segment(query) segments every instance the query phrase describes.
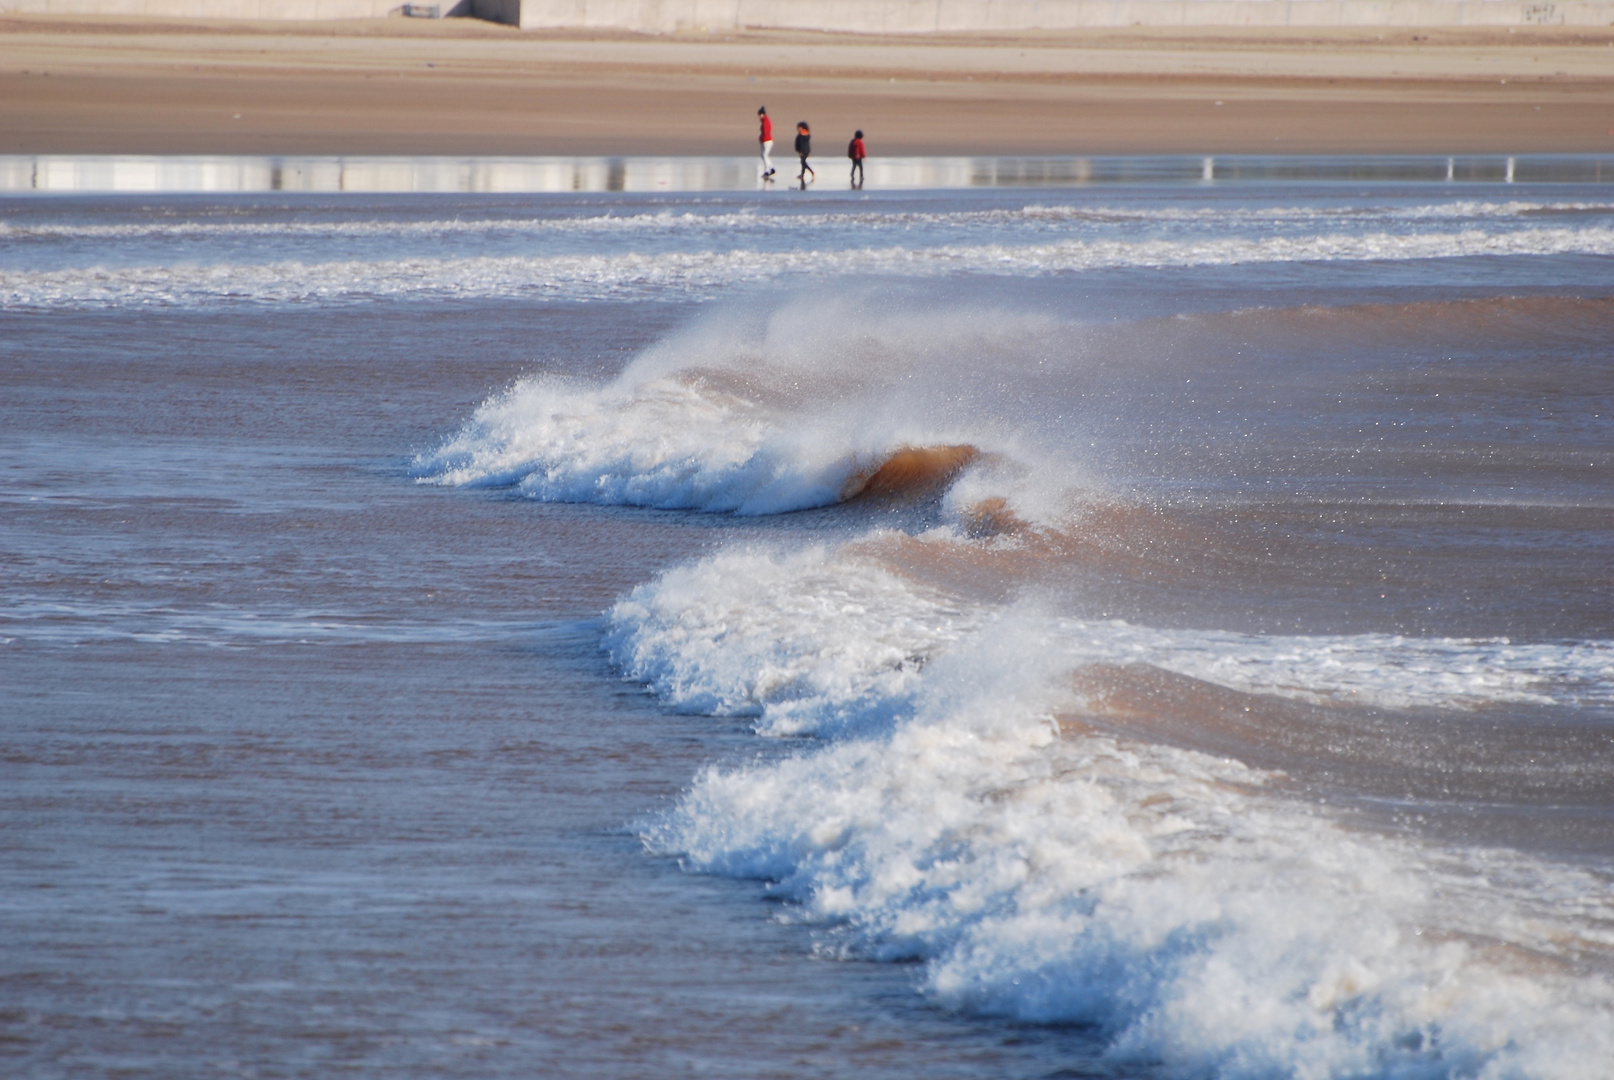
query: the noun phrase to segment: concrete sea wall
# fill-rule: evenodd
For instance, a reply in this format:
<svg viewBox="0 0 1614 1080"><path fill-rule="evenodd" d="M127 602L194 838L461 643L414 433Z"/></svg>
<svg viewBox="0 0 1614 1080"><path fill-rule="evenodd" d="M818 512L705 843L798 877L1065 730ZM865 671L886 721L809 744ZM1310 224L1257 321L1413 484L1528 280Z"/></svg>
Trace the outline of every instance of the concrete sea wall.
<svg viewBox="0 0 1614 1080"><path fill-rule="evenodd" d="M0 0L0 12L65 15L134 16L217 19L312 20L384 17L403 7L401 0Z"/></svg>
<svg viewBox="0 0 1614 1080"><path fill-rule="evenodd" d="M1153 26L1435 27L1440 26L1614 26L1614 0L411 0L129 0L0 0L0 13L19 13L301 20L371 18L392 15L470 15L529 28L604 28L657 33L685 30L731 31L748 27L805 29L867 33L916 33Z"/></svg>
<svg viewBox="0 0 1614 1080"><path fill-rule="evenodd" d="M1614 23L1614 3L1609 0L506 0L519 5L521 27L605 27L660 32L688 29L712 30L769 27L876 33L910 33L1153 26L1490 26L1563 25L1607 26Z"/></svg>

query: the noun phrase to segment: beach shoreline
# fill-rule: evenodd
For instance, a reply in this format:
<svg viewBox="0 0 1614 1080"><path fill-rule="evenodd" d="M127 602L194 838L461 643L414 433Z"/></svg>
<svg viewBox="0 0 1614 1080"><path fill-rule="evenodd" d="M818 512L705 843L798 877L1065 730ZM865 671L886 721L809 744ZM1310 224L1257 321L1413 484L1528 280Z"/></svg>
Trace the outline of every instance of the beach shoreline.
<svg viewBox="0 0 1614 1080"><path fill-rule="evenodd" d="M892 37L789 31L649 36L607 31L524 31L469 19L282 23L9 16L0 20L0 153L171 154L736 154L754 145L754 112L763 102L783 123L808 118L820 136L819 154L837 156L840 136L865 128L872 154L1326 154L1599 153L1614 150L1614 28L1431 29L1195 28Z"/></svg>

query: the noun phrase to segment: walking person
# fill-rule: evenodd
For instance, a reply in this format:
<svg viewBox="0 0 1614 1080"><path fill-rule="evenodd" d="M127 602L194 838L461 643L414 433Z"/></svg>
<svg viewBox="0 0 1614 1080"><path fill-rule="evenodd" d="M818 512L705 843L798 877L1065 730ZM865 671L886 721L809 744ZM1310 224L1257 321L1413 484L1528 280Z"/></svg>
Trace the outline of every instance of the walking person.
<svg viewBox="0 0 1614 1080"><path fill-rule="evenodd" d="M801 171L798 176L803 191L807 186L809 173L816 180L816 173L807 162L811 151L811 138L809 125L805 122L799 122L796 127L795 150L800 159Z"/></svg>
<svg viewBox="0 0 1614 1080"><path fill-rule="evenodd" d="M851 160L851 185L853 190L862 190L864 176L864 168L863 164L866 153L862 130L857 130L848 147L848 156Z"/></svg>
<svg viewBox="0 0 1614 1080"><path fill-rule="evenodd" d="M766 112L765 106L761 106L757 111L760 124L759 139L762 168L762 180L771 180L776 171L771 162L771 151L773 146L772 127L771 119Z"/></svg>

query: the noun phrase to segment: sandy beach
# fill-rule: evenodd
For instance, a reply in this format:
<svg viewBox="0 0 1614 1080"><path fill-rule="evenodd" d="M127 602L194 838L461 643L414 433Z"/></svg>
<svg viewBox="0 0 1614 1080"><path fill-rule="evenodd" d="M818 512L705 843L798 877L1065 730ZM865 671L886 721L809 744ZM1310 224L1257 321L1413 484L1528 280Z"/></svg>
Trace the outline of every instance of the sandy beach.
<svg viewBox="0 0 1614 1080"><path fill-rule="evenodd" d="M752 146L755 108L761 102L784 124L805 117L827 138L862 127L875 154L1341 153L1614 152L1614 30L1142 30L992 37L870 37L779 32L722 36L535 33L466 19L287 24L13 17L0 21L0 153L720 154L745 152Z"/></svg>

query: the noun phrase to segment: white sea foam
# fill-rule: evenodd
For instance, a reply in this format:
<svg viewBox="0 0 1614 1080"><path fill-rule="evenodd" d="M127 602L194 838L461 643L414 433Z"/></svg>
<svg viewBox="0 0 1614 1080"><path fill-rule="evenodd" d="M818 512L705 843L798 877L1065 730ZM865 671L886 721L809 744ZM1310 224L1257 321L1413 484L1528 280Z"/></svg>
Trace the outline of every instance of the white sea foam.
<svg viewBox="0 0 1614 1080"><path fill-rule="evenodd" d="M924 985L940 1002L1037 1021L1075 1021L1097 1026L1114 1060L1160 1066L1164 1075L1217 1077L1456 1076L1596 1078L1614 1048L1614 995L1605 977L1579 975L1554 957L1553 938L1610 916L1603 882L1558 870L1551 890L1576 896L1557 906L1471 883L1480 866L1438 861L1410 846L1359 837L1260 794L1261 774L1186 752L1121 745L1100 736L1057 740L1026 697L968 696L971 661L992 668L1002 657L961 658L913 719L888 736L850 741L775 765L704 773L677 810L647 832L651 844L712 872L773 879L806 920L832 928L824 947L853 955L924 960ZM1524 874L1543 892L1540 869ZM1512 950L1518 966L1494 958Z"/></svg>
<svg viewBox="0 0 1614 1080"><path fill-rule="evenodd" d="M732 552L670 572L653 584L636 589L613 608L607 641L614 658L628 673L651 684L666 701L685 712L758 716L758 729L773 735L828 734L888 723L908 710L923 667L940 649L978 627L981 617L898 578L871 561L834 554L821 545L783 556L765 552Z"/></svg>
<svg viewBox="0 0 1614 1080"><path fill-rule="evenodd" d="M221 303L295 304L404 298L541 299L680 298L710 296L727 287L771 276L781 271L749 251L521 257L435 257L319 262L284 260L263 263L173 264L129 267L109 266L42 271L0 270L0 299L10 307L114 307L140 305L192 306ZM784 261L799 264L800 255Z"/></svg>
<svg viewBox="0 0 1614 1080"><path fill-rule="evenodd" d="M1502 643L1418 642L1149 633L1123 624L1074 624L1027 607L973 611L908 582L856 548L720 553L637 590L610 613L610 645L623 668L684 708L757 715L764 731L829 735L822 747L772 764L705 771L674 811L646 827L647 842L700 870L772 880L800 917L826 928L821 947L833 953L924 960L924 986L942 1003L1036 1020L1094 1024L1114 1059L1182 1077L1530 1077L1593 1080L1614 1053L1614 906L1605 880L1492 852L1437 849L1356 834L1263 790L1267 777L1234 762L1092 735L1060 736L1052 713L1072 706L1065 671L1090 658L1146 657L1242 687L1332 698L1346 685L1318 657L1423 649L1423 667L1389 673L1390 692L1436 701L1455 674L1465 701L1488 690L1466 681L1470 664L1487 662Z"/></svg>
<svg viewBox="0 0 1614 1080"><path fill-rule="evenodd" d="M1021 276L1110 268L1224 266L1254 263L1392 261L1480 257L1614 254L1614 227L1591 226L1579 228L1470 229L1412 234L1381 232L1238 238L1225 237L1055 241L1051 243L867 247L767 252L746 248L712 251L536 256L506 256L123 266L44 270L0 269L0 303L8 307L77 307L235 303L347 302L406 297L561 299L697 299L715 296L726 288L788 276L987 274Z"/></svg>
<svg viewBox="0 0 1614 1080"><path fill-rule="evenodd" d="M414 238L569 233L726 233L757 230L801 233L838 228L867 230L1021 224L1029 227L1119 221L1251 226L1296 223L1500 219L1557 214L1614 213L1614 203L1461 200L1423 205L1332 205L1277 207L1135 207L1120 205L1038 205L980 210L924 211L887 208L827 213L770 213L751 208L736 211L607 213L541 217L398 220L254 221L212 217L111 223L0 222L0 239L87 239L101 241L165 239Z"/></svg>
<svg viewBox="0 0 1614 1080"><path fill-rule="evenodd" d="M707 214L664 211L632 214L608 213L550 217L401 220L256 221L209 219L165 220L113 223L0 223L0 237L12 238L120 240L145 239L320 238L426 238L461 235L480 236L509 233L539 235L560 232L653 232L697 229L730 230L769 222L752 211Z"/></svg>
<svg viewBox="0 0 1614 1080"><path fill-rule="evenodd" d="M1156 207L1049 205L1027 205L1019 214L1043 220L1120 220L1139 222L1201 223L1224 226L1229 223L1247 226L1266 224L1312 223L1359 224L1380 221L1450 221L1500 219L1557 214L1614 213L1614 203L1517 200L1498 201L1470 200L1453 201L1418 205L1370 204L1331 204L1308 206L1166 206Z"/></svg>
<svg viewBox="0 0 1614 1080"><path fill-rule="evenodd" d="M1063 649L1076 660L1108 663L1145 663L1237 690L1318 702L1349 702L1394 708L1442 707L1465 708L1497 703L1614 706L1614 641L1538 644L1514 643L1506 639L1411 638L1398 635L1297 636L1240 634L1216 631L1174 631L1134 626L1120 621L1092 622L1062 619L1056 632Z"/></svg>
<svg viewBox="0 0 1614 1080"><path fill-rule="evenodd" d="M887 312L863 325L855 347L837 339L843 304L821 298L812 303L724 313L704 320L639 356L615 379L601 387L550 377L527 378L481 405L459 432L415 461L416 474L426 483L515 487L530 498L756 515L823 507L840 501L854 478L868 475L900 448L969 443L991 450L990 425L979 422L974 405L946 384L912 378L934 361L926 348L945 338L955 344L988 334L1001 340L1013 331L974 325L967 314L954 318Z"/></svg>
<svg viewBox="0 0 1614 1080"><path fill-rule="evenodd" d="M762 716L761 730L795 733L840 730L854 714L896 715L907 708L916 679L928 660L1002 616L917 587L866 555L815 548L786 555L748 552L720 554L637 589L611 611L611 649L625 671L651 685L670 702L689 711ZM1116 620L1090 621L1048 616L1033 639L1022 618L1022 639L1048 664L1069 672L1091 664L1147 664L1239 691L1310 701L1401 708L1470 708L1499 703L1602 706L1614 704L1614 641L1517 644L1503 639L1411 638L1393 635L1273 635L1151 628Z"/></svg>
<svg viewBox="0 0 1614 1080"><path fill-rule="evenodd" d="M546 501L590 502L751 514L769 514L832 504L863 457L805 424L785 425L767 408L730 393L668 376L638 382L632 372L602 390L550 378L528 379L480 407L469 423L439 449L418 459L416 468L424 480L451 485L519 485L521 492Z"/></svg>

